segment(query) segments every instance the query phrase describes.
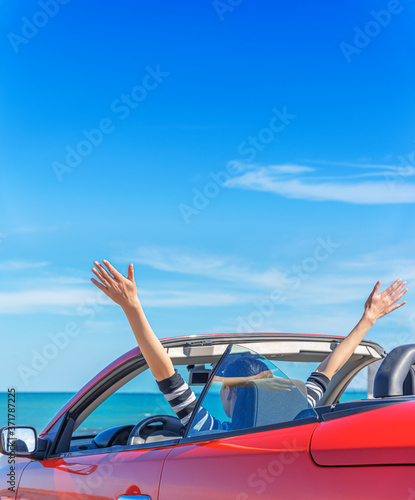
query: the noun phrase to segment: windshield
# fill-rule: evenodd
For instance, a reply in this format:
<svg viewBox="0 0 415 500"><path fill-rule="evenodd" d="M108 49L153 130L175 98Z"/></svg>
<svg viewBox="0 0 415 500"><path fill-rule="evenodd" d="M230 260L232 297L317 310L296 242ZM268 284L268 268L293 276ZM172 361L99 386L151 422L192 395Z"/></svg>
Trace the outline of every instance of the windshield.
<svg viewBox="0 0 415 500"><path fill-rule="evenodd" d="M305 385L301 380L295 381L288 378L274 363L250 349L239 345L233 345L220 362L216 372L191 423L188 436L195 436L200 433L237 430L282 423L303 418L317 417L316 411L308 405Z"/></svg>

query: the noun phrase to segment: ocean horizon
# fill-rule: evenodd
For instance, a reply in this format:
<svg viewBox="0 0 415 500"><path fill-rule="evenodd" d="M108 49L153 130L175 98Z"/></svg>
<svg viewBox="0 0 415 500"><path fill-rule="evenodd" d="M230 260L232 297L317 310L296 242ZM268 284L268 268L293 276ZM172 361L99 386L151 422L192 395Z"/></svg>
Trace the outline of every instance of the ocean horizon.
<svg viewBox="0 0 415 500"><path fill-rule="evenodd" d="M120 425L136 424L141 420L154 414L171 414L172 410L162 394L157 392L137 392L133 393L121 392L111 396L83 422L77 430L76 434L86 434ZM15 411L15 425L25 425L34 427L39 434L43 429L56 414L76 393L72 392L23 392L16 392ZM8 392L0 392L0 427L8 426L8 414L7 410ZM342 395L341 402L367 398L367 392L362 390L349 390ZM221 404L219 399L217 405Z"/></svg>

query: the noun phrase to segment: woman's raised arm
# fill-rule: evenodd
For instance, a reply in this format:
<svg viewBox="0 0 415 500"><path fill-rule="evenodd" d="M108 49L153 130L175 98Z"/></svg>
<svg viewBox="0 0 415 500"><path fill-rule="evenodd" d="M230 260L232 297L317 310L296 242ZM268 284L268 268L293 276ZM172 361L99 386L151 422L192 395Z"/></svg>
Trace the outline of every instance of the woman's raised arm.
<svg viewBox="0 0 415 500"><path fill-rule="evenodd" d="M330 380L336 372L340 370L349 359L368 331L375 324L376 320L404 305L407 302L399 302L408 290L404 288L406 282L398 279L391 285L381 293L378 293L381 283L378 281L368 298L365 304L363 315L356 327L349 334L318 367L316 371L324 373Z"/></svg>
<svg viewBox="0 0 415 500"><path fill-rule="evenodd" d="M152 329L145 315L138 297L134 274L133 263L128 266L128 276L126 277L116 270L107 260L103 260L103 265L97 261L93 262L96 267L91 269L98 279L91 278L91 281L111 299L116 303L121 306L127 318L144 357L152 373L158 382L174 375L174 370L172 362L164 348Z"/></svg>

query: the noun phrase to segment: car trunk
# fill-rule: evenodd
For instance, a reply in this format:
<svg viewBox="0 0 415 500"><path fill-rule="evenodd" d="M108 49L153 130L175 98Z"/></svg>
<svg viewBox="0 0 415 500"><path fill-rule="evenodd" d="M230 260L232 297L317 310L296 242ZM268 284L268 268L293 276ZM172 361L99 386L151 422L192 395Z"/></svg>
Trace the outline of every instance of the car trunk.
<svg viewBox="0 0 415 500"><path fill-rule="evenodd" d="M317 465L330 467L347 466L406 464L415 464L415 433L413 427L415 419L415 399L401 398L401 403L395 397L389 401L385 398L380 401L378 406L373 405L371 409L365 408L362 413L357 406L354 414L342 416L342 412L329 413L330 417L316 427L311 440L310 452L313 459ZM349 408L348 413L353 411Z"/></svg>

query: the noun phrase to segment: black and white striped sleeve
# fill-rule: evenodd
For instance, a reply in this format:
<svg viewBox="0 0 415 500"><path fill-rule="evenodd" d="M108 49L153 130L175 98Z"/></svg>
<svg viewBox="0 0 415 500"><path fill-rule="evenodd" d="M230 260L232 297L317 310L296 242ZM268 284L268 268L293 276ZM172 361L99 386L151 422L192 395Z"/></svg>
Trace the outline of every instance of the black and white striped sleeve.
<svg viewBox="0 0 415 500"><path fill-rule="evenodd" d="M162 392L183 425L187 424L196 405L197 400L195 394L177 371L170 377L161 381L157 381L158 386L161 392Z"/></svg>
<svg viewBox="0 0 415 500"><path fill-rule="evenodd" d="M312 407L315 407L320 399L321 399L326 390L330 380L326 375L320 372L312 372L305 384L307 391L307 399L309 403Z"/></svg>

